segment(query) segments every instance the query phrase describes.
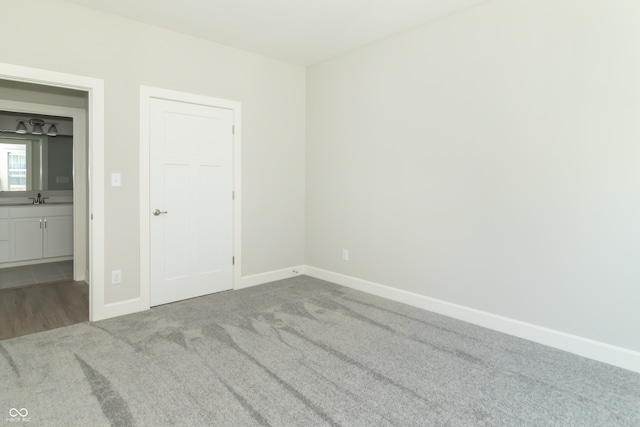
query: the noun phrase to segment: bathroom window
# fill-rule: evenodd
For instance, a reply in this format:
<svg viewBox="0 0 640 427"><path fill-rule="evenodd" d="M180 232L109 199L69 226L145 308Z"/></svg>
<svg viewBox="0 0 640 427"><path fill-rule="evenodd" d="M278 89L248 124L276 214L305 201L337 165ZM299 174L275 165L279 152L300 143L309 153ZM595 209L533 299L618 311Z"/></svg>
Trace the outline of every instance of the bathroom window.
<svg viewBox="0 0 640 427"><path fill-rule="evenodd" d="M26 177L27 173L26 158L26 152L7 152L7 161L8 181L9 191L26 191Z"/></svg>

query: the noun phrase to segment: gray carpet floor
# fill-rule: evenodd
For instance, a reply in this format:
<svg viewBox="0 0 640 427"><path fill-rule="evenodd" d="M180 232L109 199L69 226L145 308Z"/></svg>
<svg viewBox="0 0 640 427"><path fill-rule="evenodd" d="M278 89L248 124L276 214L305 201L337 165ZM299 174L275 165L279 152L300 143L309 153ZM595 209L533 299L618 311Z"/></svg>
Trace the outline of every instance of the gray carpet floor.
<svg viewBox="0 0 640 427"><path fill-rule="evenodd" d="M12 408L27 409L31 425L62 426L162 426L166 425L247 426L374 426L475 425L640 426L640 375L635 373L312 278L303 276L248 289L232 291L158 307L146 312L93 323L85 323L0 342L0 422Z"/></svg>

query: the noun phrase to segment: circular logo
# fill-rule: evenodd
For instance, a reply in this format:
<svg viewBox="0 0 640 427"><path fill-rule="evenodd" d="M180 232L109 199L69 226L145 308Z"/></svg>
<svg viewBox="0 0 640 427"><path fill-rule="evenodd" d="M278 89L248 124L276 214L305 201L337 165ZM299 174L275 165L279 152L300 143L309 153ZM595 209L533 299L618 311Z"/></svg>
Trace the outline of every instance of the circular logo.
<svg viewBox="0 0 640 427"><path fill-rule="evenodd" d="M28 410L25 408L18 409L14 408L9 409L9 413L10 417L26 417L28 414Z"/></svg>

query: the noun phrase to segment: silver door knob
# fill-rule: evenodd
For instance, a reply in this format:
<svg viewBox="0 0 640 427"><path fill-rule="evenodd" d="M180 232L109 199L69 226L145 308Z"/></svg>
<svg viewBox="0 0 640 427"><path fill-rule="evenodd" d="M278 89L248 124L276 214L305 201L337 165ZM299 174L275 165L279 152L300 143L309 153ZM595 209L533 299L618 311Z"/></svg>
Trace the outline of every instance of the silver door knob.
<svg viewBox="0 0 640 427"><path fill-rule="evenodd" d="M153 212L154 217L155 216L158 216L162 214L166 214L169 212L165 211L160 211L159 209L155 209Z"/></svg>

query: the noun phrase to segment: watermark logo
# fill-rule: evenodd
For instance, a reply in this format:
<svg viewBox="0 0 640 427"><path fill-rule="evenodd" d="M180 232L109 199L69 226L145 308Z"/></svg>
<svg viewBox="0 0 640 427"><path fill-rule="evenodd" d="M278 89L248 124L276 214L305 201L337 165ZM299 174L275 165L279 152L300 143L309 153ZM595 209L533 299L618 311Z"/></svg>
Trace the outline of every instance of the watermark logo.
<svg viewBox="0 0 640 427"><path fill-rule="evenodd" d="M25 408L21 408L19 409L15 408L11 408L9 411L9 418L6 418L6 422L31 422L31 418L27 415L29 415L29 411Z"/></svg>

